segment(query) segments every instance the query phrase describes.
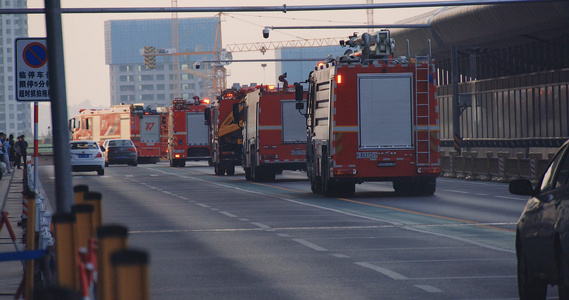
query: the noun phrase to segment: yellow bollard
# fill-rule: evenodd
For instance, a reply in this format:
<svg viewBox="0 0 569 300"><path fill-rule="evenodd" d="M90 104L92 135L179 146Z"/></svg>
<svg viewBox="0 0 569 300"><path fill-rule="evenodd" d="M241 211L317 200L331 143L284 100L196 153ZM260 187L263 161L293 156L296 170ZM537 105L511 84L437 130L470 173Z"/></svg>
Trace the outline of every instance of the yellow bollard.
<svg viewBox="0 0 569 300"><path fill-rule="evenodd" d="M113 253L111 259L115 274L115 300L149 300L149 277L148 266L149 258L147 253L143 251L126 249Z"/></svg>
<svg viewBox="0 0 569 300"><path fill-rule="evenodd" d="M92 236L95 237L96 235L96 231L98 227L102 226L103 221L102 210L102 197L101 193L95 192L86 192L84 196L85 203L92 205L94 210L92 217L92 230L93 228Z"/></svg>
<svg viewBox="0 0 569 300"><path fill-rule="evenodd" d="M76 262L76 267L79 268L79 263L76 258L78 257L78 251L83 248L87 250L89 246L89 240L93 231L91 227L92 226L92 222L93 206L86 204L77 204L72 206L72 213L75 214L76 219L75 226L75 236L74 241L75 243L73 260ZM81 290L81 281L79 277L81 273L77 272L77 276L75 289L79 291Z"/></svg>
<svg viewBox="0 0 569 300"><path fill-rule="evenodd" d="M88 192L88 186L86 185L76 185L78 186L74 186L73 190L74 194L74 204L83 204L84 200L84 194Z"/></svg>
<svg viewBox="0 0 569 300"><path fill-rule="evenodd" d="M35 250L35 238L36 216L36 210L35 193L29 193L28 198L28 215L26 229L26 250L31 251ZM25 295L33 295L34 283L34 269L35 261L30 259L26 260L25 267ZM34 300L31 296L28 300Z"/></svg>
<svg viewBox="0 0 569 300"><path fill-rule="evenodd" d="M77 274L74 235L75 237L74 229L75 215L70 213L57 213L52 216L52 221L54 225L55 233L55 241L56 261L58 285L63 288L75 290Z"/></svg>
<svg viewBox="0 0 569 300"><path fill-rule="evenodd" d="M115 300L114 296L113 287L115 282L113 269L111 263L111 254L127 247L127 235L128 231L126 227L118 225L108 225L97 228L97 239L98 243L97 260L98 264L97 291L98 299L111 300Z"/></svg>

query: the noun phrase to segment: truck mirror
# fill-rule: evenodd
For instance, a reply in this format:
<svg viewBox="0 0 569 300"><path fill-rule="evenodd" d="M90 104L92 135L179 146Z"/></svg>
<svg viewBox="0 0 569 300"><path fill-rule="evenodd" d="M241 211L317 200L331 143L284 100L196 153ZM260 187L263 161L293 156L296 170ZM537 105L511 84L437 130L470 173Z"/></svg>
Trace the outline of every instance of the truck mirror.
<svg viewBox="0 0 569 300"><path fill-rule="evenodd" d="M304 103L302 102L297 102L296 105L296 109L299 110L303 110L304 108Z"/></svg>
<svg viewBox="0 0 569 300"><path fill-rule="evenodd" d="M301 101L303 100L303 88L301 84L297 82L296 81L294 85L295 87L295 99L300 102Z"/></svg>
<svg viewBox="0 0 569 300"><path fill-rule="evenodd" d="M233 107L233 121L234 123L238 123L239 121L239 112L240 114L239 107L239 103L234 103L232 109Z"/></svg>
<svg viewBox="0 0 569 300"><path fill-rule="evenodd" d="M210 108L206 108L204 112L205 124L206 125L210 125L211 123L211 110Z"/></svg>

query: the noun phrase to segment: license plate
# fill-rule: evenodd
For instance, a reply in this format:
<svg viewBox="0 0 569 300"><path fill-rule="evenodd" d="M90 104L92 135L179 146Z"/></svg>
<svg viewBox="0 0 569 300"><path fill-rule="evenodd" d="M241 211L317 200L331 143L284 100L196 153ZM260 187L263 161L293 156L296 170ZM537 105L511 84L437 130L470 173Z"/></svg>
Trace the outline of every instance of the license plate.
<svg viewBox="0 0 569 300"><path fill-rule="evenodd" d="M89 155L87 154L80 154L79 153L78 158L89 158Z"/></svg>

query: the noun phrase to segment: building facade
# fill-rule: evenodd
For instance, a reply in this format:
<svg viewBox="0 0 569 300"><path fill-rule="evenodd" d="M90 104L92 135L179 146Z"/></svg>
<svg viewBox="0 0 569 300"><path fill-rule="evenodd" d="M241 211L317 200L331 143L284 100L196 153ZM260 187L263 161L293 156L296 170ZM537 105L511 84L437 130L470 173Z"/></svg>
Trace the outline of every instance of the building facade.
<svg viewBox="0 0 569 300"><path fill-rule="evenodd" d="M174 98L174 59L173 55L156 56L156 69L148 69L145 65L142 53L145 46L152 46L158 49L172 49L172 21L168 19L146 19L144 20L110 20L105 22L105 57L110 73L110 90L111 105L123 104L143 103L148 106L167 106ZM209 97L211 92L212 80L206 67L194 71L194 62L206 59L213 59L216 43L216 34L218 26L218 18L184 18L178 20L178 53L200 52L200 54L179 56L179 70L180 96L185 99L190 99L196 95L202 98Z"/></svg>
<svg viewBox="0 0 569 300"><path fill-rule="evenodd" d="M0 132L8 134L14 134L14 136L23 135L32 136L32 112L30 102L19 102L16 100L15 71L15 58L15 39L28 36L28 19L26 14L18 14L14 15L0 14ZM6 0L0 2L0 8L27 8L26 1L20 0Z"/></svg>

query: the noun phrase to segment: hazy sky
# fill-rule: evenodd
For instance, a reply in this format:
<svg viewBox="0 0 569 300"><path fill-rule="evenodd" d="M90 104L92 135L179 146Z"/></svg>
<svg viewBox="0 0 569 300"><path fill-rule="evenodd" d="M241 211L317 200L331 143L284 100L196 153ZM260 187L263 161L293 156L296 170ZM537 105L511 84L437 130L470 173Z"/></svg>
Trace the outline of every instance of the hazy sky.
<svg viewBox="0 0 569 300"><path fill-rule="evenodd" d="M140 19L171 18L171 13L140 14L131 13L127 14L64 14L62 18L67 95L68 105L75 105L88 100L93 106L110 106L110 94L109 71L104 58L104 21L114 19ZM340 37L345 38L355 31L362 33L365 29L355 30L351 29L335 30L271 30L269 39L262 38L262 29L266 26L353 25L366 24L367 19L366 10L351 10L353 11L293 12L254 12L232 13L224 15L222 23L222 45L274 41L283 41L330 37ZM178 0L178 7L233 7L256 6L282 6L285 2L288 6L305 5L364 4L365 0L358 2L351 0L313 0L309 1L293 0L286 1L258 0L237 1L223 0L200 1ZM227 80L229 87L233 82L246 83L254 82L261 83L265 77L268 85L276 82L274 63L268 63L265 70L258 63L233 63L227 67L230 75ZM92 8L111 7L171 7L171 0L61 0L61 7L66 8L88 7ZM389 24L436 8L390 9L374 10L374 24ZM43 15L29 15L29 37L45 37L45 19ZM233 52L233 59L249 59L274 58L274 51L269 51L264 55L259 52ZM179 13L177 18L204 17L215 17L216 13ZM28 0L29 8L44 8L44 0ZM418 2L395 0L375 0L374 3ZM162 48L170 48L172 45L155 45ZM76 113L68 112L68 116Z"/></svg>

